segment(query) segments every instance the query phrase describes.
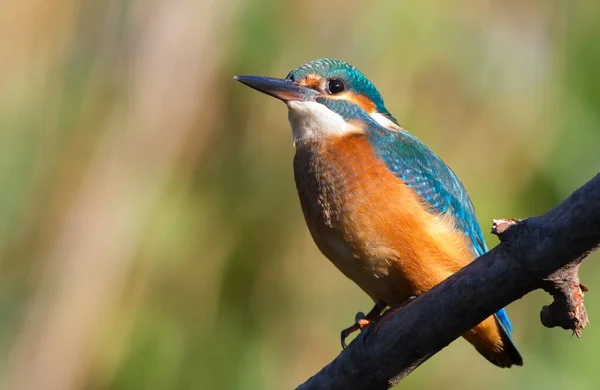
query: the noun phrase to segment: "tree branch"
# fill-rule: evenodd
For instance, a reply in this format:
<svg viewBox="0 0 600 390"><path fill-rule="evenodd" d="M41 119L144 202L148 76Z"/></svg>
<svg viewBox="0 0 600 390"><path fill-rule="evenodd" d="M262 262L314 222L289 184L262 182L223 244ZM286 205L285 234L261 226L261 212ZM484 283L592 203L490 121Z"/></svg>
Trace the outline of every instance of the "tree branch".
<svg viewBox="0 0 600 390"><path fill-rule="evenodd" d="M560 326L572 330L579 337L584 326L589 324L582 296L587 289L579 283L578 269L583 259L600 245L600 173L559 205L544 215L523 220L495 220L492 232L501 239L499 245L406 306L385 317L385 319L361 334L334 360L297 389L387 389L396 384L429 358L467 331L498 310L535 289L542 288L553 296L554 302L541 310L541 322L548 327Z"/></svg>

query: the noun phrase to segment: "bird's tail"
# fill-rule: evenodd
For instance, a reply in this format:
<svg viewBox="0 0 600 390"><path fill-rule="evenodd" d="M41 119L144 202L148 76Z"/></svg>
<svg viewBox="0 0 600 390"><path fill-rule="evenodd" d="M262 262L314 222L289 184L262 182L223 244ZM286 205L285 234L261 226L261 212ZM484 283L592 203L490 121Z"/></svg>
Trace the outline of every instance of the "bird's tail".
<svg viewBox="0 0 600 390"><path fill-rule="evenodd" d="M463 335L476 349L481 354L492 363L500 367L510 367L513 365L523 365L523 359L514 344L510 336L512 329L505 312L502 309L493 316L489 317L481 323L471 330Z"/></svg>

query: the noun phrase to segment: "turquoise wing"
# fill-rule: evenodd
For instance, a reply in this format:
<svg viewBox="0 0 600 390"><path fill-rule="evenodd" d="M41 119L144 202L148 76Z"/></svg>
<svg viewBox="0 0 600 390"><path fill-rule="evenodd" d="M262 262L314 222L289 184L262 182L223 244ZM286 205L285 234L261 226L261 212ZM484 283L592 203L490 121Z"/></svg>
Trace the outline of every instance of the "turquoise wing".
<svg viewBox="0 0 600 390"><path fill-rule="evenodd" d="M430 207L430 211L435 214L446 213L453 216L457 228L463 231L470 240L474 252L480 256L488 251L471 201L465 188L456 175L435 153L413 135L403 130L393 131L381 128L371 129L369 140L379 156L394 174L415 190L422 200ZM512 327L505 310L502 309L495 314L506 333L512 332Z"/></svg>

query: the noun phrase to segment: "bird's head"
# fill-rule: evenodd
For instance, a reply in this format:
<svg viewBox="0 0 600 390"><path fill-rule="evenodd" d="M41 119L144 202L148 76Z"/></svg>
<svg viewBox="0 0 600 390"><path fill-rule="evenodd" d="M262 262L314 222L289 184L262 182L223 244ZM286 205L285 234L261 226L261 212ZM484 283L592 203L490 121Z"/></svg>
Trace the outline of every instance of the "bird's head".
<svg viewBox="0 0 600 390"><path fill-rule="evenodd" d="M364 132L365 123L374 121L387 128L398 127L397 122L385 107L383 100L375 86L355 67L342 61L327 58L313 61L291 71L285 79L255 76L236 76L237 80L255 89L284 101L289 109L289 117L295 141L299 142L321 139L328 136L357 132Z"/></svg>

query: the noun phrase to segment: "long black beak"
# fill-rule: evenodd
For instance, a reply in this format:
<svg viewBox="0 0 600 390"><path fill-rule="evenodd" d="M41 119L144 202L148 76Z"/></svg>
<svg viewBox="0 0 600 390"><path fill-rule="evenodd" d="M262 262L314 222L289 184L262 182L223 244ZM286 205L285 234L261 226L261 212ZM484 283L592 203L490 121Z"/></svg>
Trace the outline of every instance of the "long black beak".
<svg viewBox="0 0 600 390"><path fill-rule="evenodd" d="M290 80L256 76L235 76L234 79L254 89L279 99L285 102L290 101L308 101L313 100L320 94L316 90L295 84Z"/></svg>

